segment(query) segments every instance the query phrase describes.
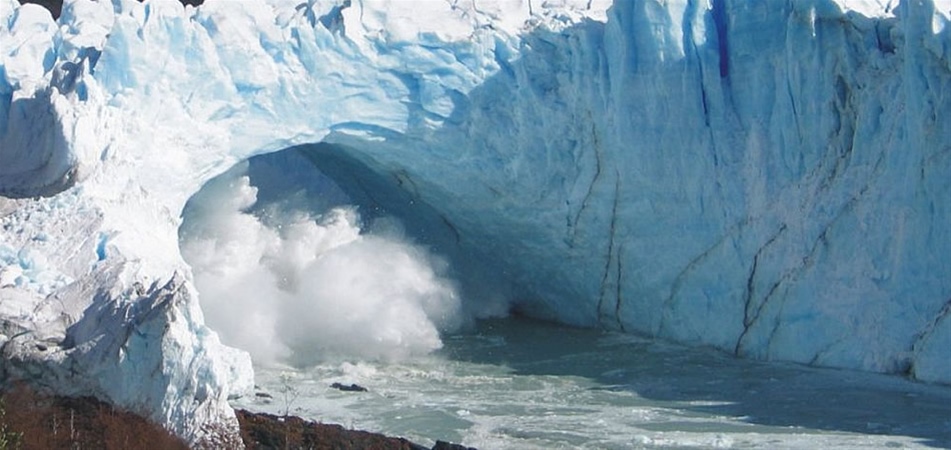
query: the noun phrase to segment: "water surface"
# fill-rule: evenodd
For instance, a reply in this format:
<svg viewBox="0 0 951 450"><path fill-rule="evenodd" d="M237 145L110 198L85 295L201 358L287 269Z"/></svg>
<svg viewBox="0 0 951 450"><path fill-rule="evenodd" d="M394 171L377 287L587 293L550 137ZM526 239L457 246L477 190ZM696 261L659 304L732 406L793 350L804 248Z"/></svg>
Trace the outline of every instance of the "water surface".
<svg viewBox="0 0 951 450"><path fill-rule="evenodd" d="M518 319L483 321L472 331L444 338L444 348L433 355L400 362L329 361L307 369L256 367L259 391L274 398L250 397L237 401L235 407L280 414L286 411L306 418L399 436L427 445L440 438L484 449L627 448L951 448L951 388L913 383L901 378L843 370L817 369L792 364L745 361L708 349L692 349L622 334L572 328ZM333 382L366 386L369 392L342 392L329 387Z"/></svg>

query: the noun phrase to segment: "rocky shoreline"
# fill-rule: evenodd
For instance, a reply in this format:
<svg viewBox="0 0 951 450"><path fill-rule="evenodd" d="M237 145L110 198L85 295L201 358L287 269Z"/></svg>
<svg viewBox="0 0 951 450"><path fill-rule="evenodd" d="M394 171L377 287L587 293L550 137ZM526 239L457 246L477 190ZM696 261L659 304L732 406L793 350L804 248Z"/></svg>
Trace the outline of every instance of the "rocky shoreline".
<svg viewBox="0 0 951 450"><path fill-rule="evenodd" d="M412 442L404 438L396 438L365 431L348 429L336 424L326 424L305 420L295 416L284 417L263 413L254 413L244 410L235 410L240 426L242 439L247 449L305 448L310 449L382 449L405 450L426 450L430 448ZM431 450L474 450L473 448L438 440Z"/></svg>
<svg viewBox="0 0 951 450"><path fill-rule="evenodd" d="M49 449L116 449L185 450L190 449L186 442L155 424L137 415L120 409L92 397L65 397L42 394L23 386L0 391L0 448L12 450ZM402 438L389 437L378 433L348 429L340 425L319 423L294 416L285 417L236 409L243 446L250 450L285 449L289 448L332 449L425 450L429 448ZM465 446L438 441L431 450L472 450ZM241 444L222 442L219 448L235 448Z"/></svg>

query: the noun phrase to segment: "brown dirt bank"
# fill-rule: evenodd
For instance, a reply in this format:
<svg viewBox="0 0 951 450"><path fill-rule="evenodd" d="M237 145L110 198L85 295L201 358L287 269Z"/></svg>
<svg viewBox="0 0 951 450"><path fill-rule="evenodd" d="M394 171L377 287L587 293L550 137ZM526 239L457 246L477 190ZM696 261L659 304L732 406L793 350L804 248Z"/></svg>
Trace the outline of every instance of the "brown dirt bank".
<svg viewBox="0 0 951 450"><path fill-rule="evenodd" d="M135 414L118 409L92 397L75 398L45 395L22 386L0 391L0 450L65 449L130 450L142 449L157 450L188 450L187 444L161 427ZM236 410L244 443L249 450L280 449L329 449L426 450L427 448L402 438L395 438L365 431L347 429L339 425L318 423L293 416L284 417ZM469 450L464 446L438 441L432 450Z"/></svg>
<svg viewBox="0 0 951 450"><path fill-rule="evenodd" d="M285 418L269 414L253 413L243 410L236 410L244 443L249 450L264 449L302 448L319 450L342 449L405 450L428 450L428 448L401 438L388 437L380 434L357 430L350 430L335 424L324 424L306 420L293 416ZM469 448L459 445L438 441L432 450L466 450Z"/></svg>
<svg viewBox="0 0 951 450"><path fill-rule="evenodd" d="M4 449L4 440L8 450L21 449L25 450L40 449L129 449L188 450L186 443L159 426L137 415L124 411L91 397L72 398L45 395L21 386L0 392L0 401L3 407L0 416L0 449Z"/></svg>

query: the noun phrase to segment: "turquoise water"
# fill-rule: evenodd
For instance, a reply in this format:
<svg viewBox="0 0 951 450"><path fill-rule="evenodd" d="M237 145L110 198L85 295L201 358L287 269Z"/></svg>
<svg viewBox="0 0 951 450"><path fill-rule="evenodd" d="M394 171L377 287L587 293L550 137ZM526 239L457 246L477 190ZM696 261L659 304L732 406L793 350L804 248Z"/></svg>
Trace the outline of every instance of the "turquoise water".
<svg viewBox="0 0 951 450"><path fill-rule="evenodd" d="M840 370L818 369L789 364L743 361L709 349L692 349L621 334L578 329L518 319L483 321L471 331L443 338L444 347L431 356L395 362L365 361L328 361L309 368L256 367L258 392L272 397L252 396L234 402L236 407L281 414L286 411L306 418L404 437L429 446L438 438L484 449L635 448L951 448L951 388L912 383L900 378ZM328 387L335 382L364 385L369 392L342 392Z"/></svg>

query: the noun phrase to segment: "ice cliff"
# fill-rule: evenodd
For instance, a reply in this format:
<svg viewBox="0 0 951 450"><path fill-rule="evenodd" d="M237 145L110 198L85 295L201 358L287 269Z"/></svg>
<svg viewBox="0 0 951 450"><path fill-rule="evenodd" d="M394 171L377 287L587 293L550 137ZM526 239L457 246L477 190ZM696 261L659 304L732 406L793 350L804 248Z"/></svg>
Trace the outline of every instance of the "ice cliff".
<svg viewBox="0 0 951 450"><path fill-rule="evenodd" d="M741 356L910 375L924 381L951 384L951 119L951 5L946 0L658 1L486 1L462 2L211 0L196 9L168 0L67 1L57 23L40 7L1 0L0 9L0 327L4 377L29 379L69 393L94 394L154 418L195 442L231 437L237 425L226 398L251 386L248 355L225 347L204 323L190 269L179 252L178 230L184 205L208 180L251 156L292 148L334 163L322 169L332 175L389 180L388 188L403 190L388 207L409 223L424 204L427 217L443 224L451 261L480 271L522 313L587 326L600 326L718 348Z"/></svg>

